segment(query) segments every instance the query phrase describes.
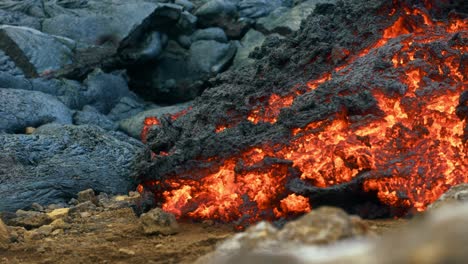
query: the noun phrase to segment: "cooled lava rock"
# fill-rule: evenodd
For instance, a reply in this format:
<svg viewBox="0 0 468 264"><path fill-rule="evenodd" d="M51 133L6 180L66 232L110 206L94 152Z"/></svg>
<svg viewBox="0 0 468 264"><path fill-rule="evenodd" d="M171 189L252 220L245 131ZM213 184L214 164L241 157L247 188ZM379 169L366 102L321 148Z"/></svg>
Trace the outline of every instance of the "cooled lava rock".
<svg viewBox="0 0 468 264"><path fill-rule="evenodd" d="M34 202L42 204L63 203L74 197L77 192L91 187L98 192L106 192L110 194L126 193L135 187L132 176L135 171L135 160L143 149L141 143L119 132L107 132L97 127L50 124L38 128L32 135L0 134L0 197L0 211L14 211L18 209L27 208Z"/></svg>

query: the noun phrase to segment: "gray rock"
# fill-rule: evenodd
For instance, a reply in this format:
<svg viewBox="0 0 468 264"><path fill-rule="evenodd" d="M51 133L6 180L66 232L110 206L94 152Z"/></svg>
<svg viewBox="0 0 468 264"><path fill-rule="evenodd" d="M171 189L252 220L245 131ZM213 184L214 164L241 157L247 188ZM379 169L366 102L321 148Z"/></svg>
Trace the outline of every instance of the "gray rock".
<svg viewBox="0 0 468 264"><path fill-rule="evenodd" d="M93 125L98 126L104 129L109 131L116 130L119 126L111 120L106 116L100 113L99 112L98 110L91 106L85 106L82 111L80 111L76 112L73 116L73 123L77 125Z"/></svg>
<svg viewBox="0 0 468 264"><path fill-rule="evenodd" d="M115 121L119 121L123 119L128 118L137 114L145 110L145 105L137 100L131 97L122 97L119 101L109 113L108 116L111 120Z"/></svg>
<svg viewBox="0 0 468 264"><path fill-rule="evenodd" d="M31 211L18 210L17 212L16 210L16 217L13 218L8 220L8 225L25 227L26 229L30 229L37 228L41 226L46 225L52 222L52 218L51 220L46 213Z"/></svg>
<svg viewBox="0 0 468 264"><path fill-rule="evenodd" d="M221 43L227 43L228 41L227 37L224 31L220 28L212 27L213 28L200 29L194 32L194 33L191 37L191 42L195 42L201 40L214 40Z"/></svg>
<svg viewBox="0 0 468 264"><path fill-rule="evenodd" d="M127 84L125 80L122 76L113 74L108 74L103 72L99 70L95 70L93 73L89 74L87 78L83 83L87 86L87 90L84 95L90 100L86 103L93 106L97 109L102 113L107 114L119 101L123 97L131 95Z"/></svg>
<svg viewBox="0 0 468 264"><path fill-rule="evenodd" d="M113 133L107 133L100 128L88 126L79 126L51 124L39 128L31 135L0 134L0 198L0 211L13 211L17 209L29 207L34 201L41 204L65 203L83 189L91 188L97 192L105 192L110 194L125 193L135 188L132 178L135 168L135 162L136 158L142 150L142 145L121 134L118 139Z"/></svg>
<svg viewBox="0 0 468 264"><path fill-rule="evenodd" d="M162 52L164 46L167 41L167 36L162 36L162 34L158 32L151 32L144 36L144 38L137 46L127 49L125 53L122 55L128 63L135 63L140 64L150 62L156 60Z"/></svg>
<svg viewBox="0 0 468 264"><path fill-rule="evenodd" d="M10 235L7 227L4 223L0 217L0 250L5 250L9 248L10 240Z"/></svg>
<svg viewBox="0 0 468 264"><path fill-rule="evenodd" d="M96 205L98 204L98 200L93 189L85 189L87 190L80 191L77 195L77 199L80 203L89 202L87 201L91 202Z"/></svg>
<svg viewBox="0 0 468 264"><path fill-rule="evenodd" d="M140 24L158 5L147 1L136 0L138 1L88 1L87 5L83 6L70 12L58 11L57 14L45 19L43 23L43 32L66 37L89 44L99 44L99 39L104 36L109 35L113 35L118 42L129 34L132 29Z"/></svg>
<svg viewBox="0 0 468 264"><path fill-rule="evenodd" d="M183 6L187 11L191 12L195 7L195 5L191 2L187 0L175 0L174 2L175 4Z"/></svg>
<svg viewBox="0 0 468 264"><path fill-rule="evenodd" d="M54 122L64 124L71 124L72 120L70 110L53 96L42 93L42 92L0 88L0 116L3 116L0 120L0 131L12 133L23 132L26 127L37 127L41 125Z"/></svg>
<svg viewBox="0 0 468 264"><path fill-rule="evenodd" d="M10 88L28 90L32 90L32 86L31 82L27 79L23 77L12 75L6 72L4 72L0 71L0 88Z"/></svg>
<svg viewBox="0 0 468 264"><path fill-rule="evenodd" d="M174 215L170 213L165 212L159 208L155 208L148 212L141 215L140 219L143 230L144 233L150 235L154 234L171 235L179 233L179 226Z"/></svg>
<svg viewBox="0 0 468 264"><path fill-rule="evenodd" d="M266 34L277 33L282 35L286 35L290 34L299 30L302 21L308 17L315 9L316 5L319 3L335 3L337 0L310 0L302 3L290 9L283 7L278 8L269 15L267 17L263 17L257 20L256 29Z"/></svg>
<svg viewBox="0 0 468 264"><path fill-rule="evenodd" d="M119 128L126 133L131 136L137 139L140 139L141 133L143 129L144 125L144 120L148 117L154 117L161 118L162 116L174 114L184 110L190 107L191 103L187 103L171 106L163 107L147 110L129 118L123 120L119 122Z"/></svg>
<svg viewBox="0 0 468 264"><path fill-rule="evenodd" d="M239 20L238 17L237 8L238 0L210 0L200 7L195 13L198 18L198 24L202 27L221 27L225 32L227 36L231 39L240 39L244 33L248 30L251 24L244 20Z"/></svg>
<svg viewBox="0 0 468 264"><path fill-rule="evenodd" d="M226 0L210 0L203 5L196 11L195 15L198 17L212 19L213 17L220 16L235 16L237 12L237 10L236 1ZM199 21L202 22L203 24L203 21Z"/></svg>
<svg viewBox="0 0 468 264"><path fill-rule="evenodd" d="M16 76L23 76L24 74L22 70L16 66L15 62L3 51L0 48L0 72Z"/></svg>
<svg viewBox="0 0 468 264"><path fill-rule="evenodd" d="M238 2L239 13L241 17L256 18L266 16L279 7L283 6L286 7L292 7L293 3L291 0L240 0L239 4Z"/></svg>
<svg viewBox="0 0 468 264"><path fill-rule="evenodd" d="M8 11L0 9L0 25L4 25L21 26L27 27L39 30L41 29L40 19L35 18L27 15L20 12L12 11Z"/></svg>
<svg viewBox="0 0 468 264"><path fill-rule="evenodd" d="M260 47L263 43L266 37L260 32L252 29L247 32L247 33L242 39L239 46L235 57L233 63L233 68L240 68L251 64L256 60L249 58L249 54L254 51L256 47Z"/></svg>
<svg viewBox="0 0 468 264"><path fill-rule="evenodd" d="M184 35L179 35L177 38L177 43L178 41L179 45L186 49L189 49L191 44L192 44L191 37L192 36Z"/></svg>
<svg viewBox="0 0 468 264"><path fill-rule="evenodd" d="M227 68L228 65L231 61L235 55L236 50L236 46L232 43L227 44L218 42L213 40L201 40L193 43L190 48L190 52L188 60L189 65L193 68L193 70L201 76L206 75L215 74L220 72Z"/></svg>
<svg viewBox="0 0 468 264"><path fill-rule="evenodd" d="M78 216L83 214L80 213L89 213L95 211L96 211L97 207L96 204L91 201L85 201L71 207L70 206L69 215L74 216Z"/></svg>
<svg viewBox="0 0 468 264"><path fill-rule="evenodd" d="M207 79L220 72L228 68L236 52L236 47L233 42L227 43L222 43L212 40L201 40L193 43L188 51L181 47L174 41L169 41L168 46L158 60L156 67L146 67L133 71L129 70L129 75L136 92L158 103L178 103L194 99L203 90L203 84Z"/></svg>
<svg viewBox="0 0 468 264"><path fill-rule="evenodd" d="M173 36L184 34L191 34L195 29L197 21L197 17L184 10L181 6L173 4L159 4L156 9L152 10L152 13L131 31L121 42L118 49L118 53L121 59L130 63L135 62L135 58L139 51L148 49L147 45L157 40L149 35L156 34L153 32L159 32ZM145 46L144 42L148 43Z"/></svg>
<svg viewBox="0 0 468 264"><path fill-rule="evenodd" d="M30 80L32 86L32 90L41 92L56 96L61 102L71 109L81 109L85 105L96 99L91 96L87 94L87 87L83 85L77 81L65 79L55 79L37 78Z"/></svg>
<svg viewBox="0 0 468 264"><path fill-rule="evenodd" d="M74 51L76 44L73 40L61 37L48 35L34 29L23 27L9 26L5 25L0 27L0 49L7 54L24 73L27 77L33 77L60 69L73 62Z"/></svg>
<svg viewBox="0 0 468 264"><path fill-rule="evenodd" d="M32 0L17 1L13 0L3 0L0 4L0 9L4 9L4 10L21 12L28 15L36 17L45 17L46 15L44 9L44 7L42 1Z"/></svg>

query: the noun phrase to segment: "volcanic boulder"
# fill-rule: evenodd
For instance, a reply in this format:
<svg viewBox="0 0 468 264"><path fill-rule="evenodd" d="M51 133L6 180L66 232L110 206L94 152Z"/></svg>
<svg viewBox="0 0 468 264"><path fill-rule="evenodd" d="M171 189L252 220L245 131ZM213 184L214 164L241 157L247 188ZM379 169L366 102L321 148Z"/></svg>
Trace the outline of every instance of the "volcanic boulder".
<svg viewBox="0 0 468 264"><path fill-rule="evenodd" d="M71 124L72 120L70 110L53 96L42 93L42 92L0 88L0 112L2 116L0 120L0 131L12 133L22 133L26 127L37 127L41 125L54 122L64 124Z"/></svg>
<svg viewBox="0 0 468 264"><path fill-rule="evenodd" d="M4 25L0 27L0 49L13 60L16 66L21 69L25 76L30 77L36 77L41 74L60 69L67 65L72 63L74 59L74 51L77 45L73 40L62 37L48 35L31 28ZM36 48L41 46L41 49Z"/></svg>
<svg viewBox="0 0 468 264"><path fill-rule="evenodd" d="M179 227L174 215L166 212L159 208L150 210L150 211L141 215L140 219L144 233L147 234L154 234L171 235L175 234L179 232Z"/></svg>
<svg viewBox="0 0 468 264"><path fill-rule="evenodd" d="M91 187L98 192L106 192L111 194L126 193L135 187L132 176L135 171L135 160L142 150L142 144L121 133L113 132L107 132L97 127L50 124L39 128L31 135L0 134L0 179L1 183L0 188L0 211L14 211L18 209L29 207L34 202L42 204L63 203L74 197L77 192Z"/></svg>

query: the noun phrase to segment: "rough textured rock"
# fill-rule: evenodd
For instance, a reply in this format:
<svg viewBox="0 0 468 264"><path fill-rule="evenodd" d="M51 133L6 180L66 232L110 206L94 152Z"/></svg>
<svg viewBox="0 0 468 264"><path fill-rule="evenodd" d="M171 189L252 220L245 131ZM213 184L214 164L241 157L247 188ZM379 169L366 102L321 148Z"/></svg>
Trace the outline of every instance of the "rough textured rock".
<svg viewBox="0 0 468 264"><path fill-rule="evenodd" d="M220 28L212 27L213 28L200 29L194 32L191 37L191 43L201 40L214 40L221 43L226 43L228 40L226 35L224 31Z"/></svg>
<svg viewBox="0 0 468 264"><path fill-rule="evenodd" d="M22 70L16 66L15 62L3 51L0 48L0 72L5 73L7 73L16 76L23 76L24 74Z"/></svg>
<svg viewBox="0 0 468 264"><path fill-rule="evenodd" d="M80 191L77 196L77 200L81 203L88 202L88 201L94 203L92 204L98 205L98 198L97 198L93 189L85 189L87 190Z"/></svg>
<svg viewBox="0 0 468 264"><path fill-rule="evenodd" d="M18 210L15 214L15 218L8 219L7 224L13 226L19 226L24 227L27 229L31 229L40 227L44 225L46 225L52 222L52 221L51 217L50 219L47 214L41 212L29 211Z"/></svg>
<svg viewBox="0 0 468 264"><path fill-rule="evenodd" d="M127 1L88 1L87 5L69 12L60 12L56 15L43 21L43 31L50 34L62 36L82 42L90 44L99 44L100 38L111 35L116 38L117 41L123 39L133 28L141 23L158 5L147 1L136 0L131 2Z"/></svg>
<svg viewBox="0 0 468 264"><path fill-rule="evenodd" d="M60 219L66 217L68 214L70 209L68 208L57 208L59 209L55 209L47 213L48 217L52 219L54 223L57 219Z"/></svg>
<svg viewBox="0 0 468 264"><path fill-rule="evenodd" d="M86 95L89 99L88 105L91 105L101 112L101 113L106 114L118 103L121 98L127 96L132 96L129 90L125 79L121 75L115 74L111 74L105 73L99 70L95 70L93 73L89 74L87 78L84 83L87 87Z"/></svg>
<svg viewBox="0 0 468 264"><path fill-rule="evenodd" d="M277 8L283 6L287 7L291 7L293 3L291 0L242 0L238 2L239 14L242 17L257 18L265 16L269 14Z"/></svg>
<svg viewBox="0 0 468 264"><path fill-rule="evenodd" d="M299 30L302 21L306 19L315 9L317 3L335 3L337 0L310 0L302 3L290 9L283 7L279 8L272 12L269 16L261 18L257 21L257 29L262 32L266 34L273 33L278 33L284 35L290 34Z"/></svg>
<svg viewBox="0 0 468 264"><path fill-rule="evenodd" d="M189 65L193 68L193 71L201 77L205 75L210 75L218 73L226 69L228 65L234 56L236 51L236 47L232 43L230 44L219 43L219 42L212 40L201 40L193 43L190 48L189 56L188 61Z"/></svg>
<svg viewBox="0 0 468 264"><path fill-rule="evenodd" d="M330 207L321 207L303 216L297 220L288 223L279 231L278 236L279 240L284 241L302 244L330 244L340 240L372 234L366 223L356 216L350 216L344 211L342 209Z"/></svg>
<svg viewBox="0 0 468 264"><path fill-rule="evenodd" d="M243 35L248 29L252 24L246 20L238 19L237 7L238 1L236 0L211 0L206 2L202 6L198 8L195 14L198 18L198 23L202 28L211 27L220 27L226 32L227 36L231 39L240 39Z"/></svg>
<svg viewBox="0 0 468 264"><path fill-rule="evenodd" d="M41 26L40 21L39 19L29 16L20 12L14 11L8 11L0 9L0 25L4 25L21 26L27 27L35 29L40 30Z"/></svg>
<svg viewBox="0 0 468 264"><path fill-rule="evenodd" d="M163 50L165 45L167 44L167 35L154 31L143 36L145 37L136 45L130 48L125 51L125 59L129 64L136 64L151 63L155 61L159 57Z"/></svg>
<svg viewBox="0 0 468 264"><path fill-rule="evenodd" d="M13 133L24 132L25 128L30 126L35 127L45 124L54 122L64 124L71 124L71 113L69 109L54 97L41 92L20 90L16 89L10 89L0 88L0 114L2 117L0 120L0 131Z"/></svg>
<svg viewBox="0 0 468 264"><path fill-rule="evenodd" d="M255 59L249 58L249 54L257 48L261 46L265 40L265 36L261 32L251 29L246 34L242 39L239 46L235 57L233 63L233 68L239 68L254 63Z"/></svg>
<svg viewBox="0 0 468 264"><path fill-rule="evenodd" d="M10 74L7 72L0 71L0 88L10 88L27 90L31 90L32 88L31 82L27 79L23 77Z"/></svg>
<svg viewBox="0 0 468 264"><path fill-rule="evenodd" d="M325 207L321 207L298 219L287 223L280 231L267 222L261 222L249 228L244 232L237 234L220 244L214 252L198 259L196 263L259 263L254 261L264 261L262 263L267 263L276 258L284 260L290 255L291 260L299 261L303 256L306 251L301 251L300 249L307 249L318 250L314 247L329 245L335 245L341 241L366 237L373 237L373 232L369 230L366 224L358 217L349 215L339 208ZM346 253L334 254L338 256L346 255ZM327 254L316 252L323 257Z"/></svg>
<svg viewBox="0 0 468 264"><path fill-rule="evenodd" d="M132 176L135 170L134 165L136 157L141 151L141 143L126 136L115 133L107 133L98 127L62 125L52 124L38 128L32 135L20 135L0 134L0 198L0 211L14 211L21 208L27 208L34 202L42 204L63 203L68 201L83 189L91 188L98 192L106 192L110 194L125 193L135 188Z"/></svg>
<svg viewBox="0 0 468 264"><path fill-rule="evenodd" d="M442 207L459 204L462 203L467 203L468 201L468 184L459 184L461 185L454 186L451 188L438 199L428 207L429 210L433 210Z"/></svg>
<svg viewBox="0 0 468 264"><path fill-rule="evenodd" d="M129 118L123 120L119 122L119 129L120 129L129 135L137 139L140 139L141 133L144 126L144 122L145 118L150 117L157 117L159 118L165 115L175 114L176 113L184 110L190 107L191 103L187 103L171 106L165 107L161 107L144 111L137 114Z"/></svg>
<svg viewBox="0 0 468 264"><path fill-rule="evenodd" d="M63 68L65 66L72 63L74 58L74 50L77 44L73 40L61 37L48 35L31 28L4 25L0 27L0 49L7 54L24 73L27 77L33 77Z"/></svg>
<svg viewBox="0 0 468 264"><path fill-rule="evenodd" d="M109 112L108 116L111 120L116 121L118 121L135 115L145 110L145 105L141 102L131 97L122 97L112 110Z"/></svg>
<svg viewBox="0 0 468 264"><path fill-rule="evenodd" d="M0 220L0 250L3 250L8 249L10 241L10 235L8 230L7 227L2 220L1 218Z"/></svg>
<svg viewBox="0 0 468 264"><path fill-rule="evenodd" d="M203 26L210 26L214 21L228 17L235 17L237 14L237 7L235 1L225 0L210 0L200 7L195 13L196 16L199 17L199 23Z"/></svg>
<svg viewBox="0 0 468 264"><path fill-rule="evenodd" d="M144 234L155 234L170 235L175 234L179 232L179 228L178 224L174 215L166 212L159 208L154 209L141 215L140 219L143 229Z"/></svg>
<svg viewBox="0 0 468 264"><path fill-rule="evenodd" d="M80 111L76 112L73 116L73 123L77 125L94 125L110 131L115 130L118 128L118 124L117 124L112 121L106 116L100 113L99 112L98 110L91 106L85 106L82 111Z"/></svg>

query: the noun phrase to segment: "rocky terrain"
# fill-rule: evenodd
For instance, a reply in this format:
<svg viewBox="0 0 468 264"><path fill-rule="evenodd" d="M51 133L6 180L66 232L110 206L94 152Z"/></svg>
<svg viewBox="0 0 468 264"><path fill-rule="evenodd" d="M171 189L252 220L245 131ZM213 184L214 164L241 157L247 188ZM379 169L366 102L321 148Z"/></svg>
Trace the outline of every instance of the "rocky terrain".
<svg viewBox="0 0 468 264"><path fill-rule="evenodd" d="M217 155L224 157L268 139L282 142L296 124L304 126L316 117L332 115L344 107L353 119L377 105L365 89L357 89L363 76L342 75L320 88L318 95L305 94L289 109L277 113L279 124L246 122L253 106L263 104L266 94L284 94L293 86L300 90L312 85L307 82L344 63L350 53L355 53L377 41L390 21L380 12L391 13L392 1L286 0L1 0L0 5L0 263L386 263L464 263L466 255L466 185L456 185L414 219L394 219L366 220L336 207L312 207L312 211L303 215L292 212L290 219L272 223L265 221L239 227L235 222L204 219L175 219L180 216L162 210L160 201L155 202L154 183L173 173L213 165L200 159ZM435 1L439 9L434 10L434 16L466 18L467 7L457 1ZM385 64L378 56L358 64L365 72L371 64L377 80ZM465 86L456 110L460 120L468 120L468 93ZM314 187L302 191L315 194L325 201L335 196L337 188L325 194ZM460 36L434 49L466 45L466 39ZM291 164L278 159L268 159L264 164L275 164L282 168ZM326 89L344 83L339 98ZM295 181L286 187L294 190L304 187ZM419 4L430 1L405 0L400 3ZM379 81L391 92L400 88ZM466 51L459 63L466 69ZM356 187L352 184L337 187L340 192L349 187ZM346 192L339 200L349 199Z"/></svg>
<svg viewBox="0 0 468 264"><path fill-rule="evenodd" d="M252 63L249 53L262 44L266 36L285 37L298 30L302 20L312 13L317 1L257 0L238 1L224 0L202 1L160 1L152 0L118 1L68 0L64 1L36 0L21 1L7 0L0 3L0 149L0 196L5 198L0 201L0 211L13 211L26 208L33 203L65 203L79 191L88 188L112 194L123 193L136 188L135 179L137 156L144 152L144 147L139 141L145 117L157 117L178 112L189 107L192 100L202 93L209 78L230 68L239 68Z"/></svg>

